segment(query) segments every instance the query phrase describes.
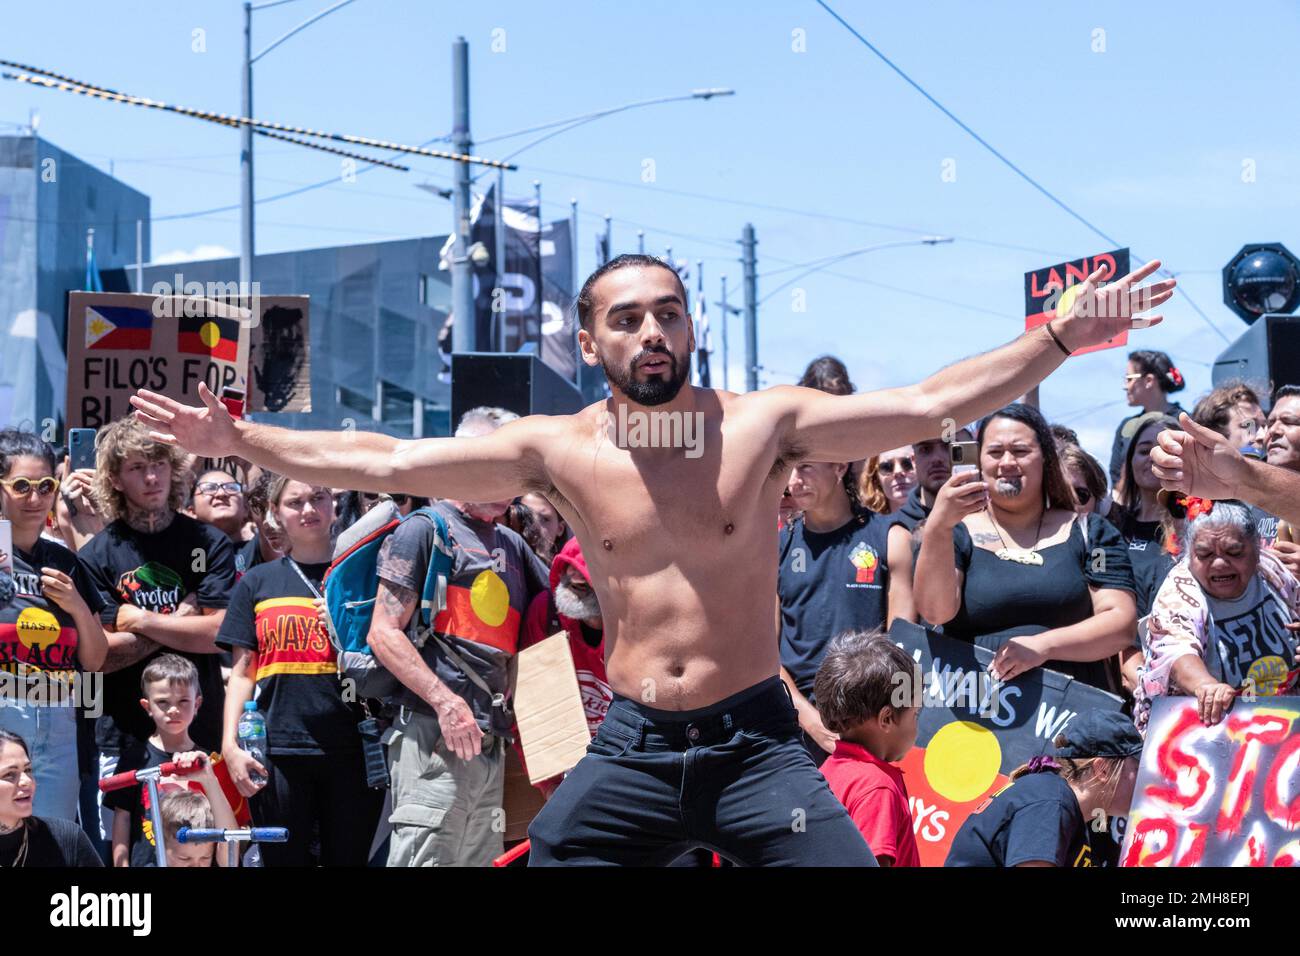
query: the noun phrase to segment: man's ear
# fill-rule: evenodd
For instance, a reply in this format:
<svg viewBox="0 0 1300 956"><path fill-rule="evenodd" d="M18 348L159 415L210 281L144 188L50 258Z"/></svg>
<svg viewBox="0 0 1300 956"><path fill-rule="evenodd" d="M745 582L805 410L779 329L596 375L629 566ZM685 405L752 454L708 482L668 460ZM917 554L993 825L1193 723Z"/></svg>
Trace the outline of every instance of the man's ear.
<svg viewBox="0 0 1300 956"><path fill-rule="evenodd" d="M696 352L696 341L693 317L688 313L687 317L688 331L688 354Z"/></svg>
<svg viewBox="0 0 1300 956"><path fill-rule="evenodd" d="M889 729L898 723L898 715L892 706L886 705L880 709L877 715L877 721L883 729Z"/></svg>
<svg viewBox="0 0 1300 956"><path fill-rule="evenodd" d="M600 363L599 351L593 335L585 329L579 327L578 336L579 350L583 362L590 367L597 367Z"/></svg>

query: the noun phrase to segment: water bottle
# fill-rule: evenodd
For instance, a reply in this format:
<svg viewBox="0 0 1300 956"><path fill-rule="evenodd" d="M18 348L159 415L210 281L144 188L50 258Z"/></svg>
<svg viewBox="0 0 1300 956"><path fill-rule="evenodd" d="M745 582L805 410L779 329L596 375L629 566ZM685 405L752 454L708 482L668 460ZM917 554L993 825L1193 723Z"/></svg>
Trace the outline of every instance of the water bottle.
<svg viewBox="0 0 1300 956"><path fill-rule="evenodd" d="M239 746L257 760L262 766L266 767L267 737L266 722L264 716L258 711L256 702L251 700L244 703L244 709L238 721L237 732ZM268 781L263 774L252 771L249 778L256 784L263 785Z"/></svg>

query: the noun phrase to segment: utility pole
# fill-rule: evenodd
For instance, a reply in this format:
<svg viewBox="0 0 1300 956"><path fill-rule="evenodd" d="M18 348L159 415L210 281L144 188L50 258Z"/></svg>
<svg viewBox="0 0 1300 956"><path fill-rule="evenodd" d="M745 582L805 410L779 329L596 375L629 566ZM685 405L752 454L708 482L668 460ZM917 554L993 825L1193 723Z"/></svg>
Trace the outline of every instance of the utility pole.
<svg viewBox="0 0 1300 956"><path fill-rule="evenodd" d="M638 230L638 254L645 254L645 248L644 237L645 235L644 230Z"/></svg>
<svg viewBox="0 0 1300 956"><path fill-rule="evenodd" d="M254 243L254 188L253 155L253 128L246 123L240 127L241 147L240 169L241 177L241 209L240 224L241 242L239 278L241 296L251 296L251 285L253 281ZM242 96L241 101L242 115L247 118L253 117L252 92L252 3L246 0L243 5L244 15L244 50L241 83Z"/></svg>
<svg viewBox="0 0 1300 956"><path fill-rule="evenodd" d="M721 278L721 296L722 308L721 312L722 330L722 358L723 390L729 390L728 377L729 352L728 345L728 326L730 309L727 302L727 281L725 273Z"/></svg>
<svg viewBox="0 0 1300 956"><path fill-rule="evenodd" d="M748 223L744 227L741 241L743 253L742 257L745 324L746 391L752 392L758 390L757 317L756 259L755 253L756 241L753 225Z"/></svg>
<svg viewBox="0 0 1300 956"><path fill-rule="evenodd" d="M136 224L136 261L135 265L136 277L136 292L141 293L145 291L143 287L143 219L137 219Z"/></svg>
<svg viewBox="0 0 1300 956"><path fill-rule="evenodd" d="M504 170L498 168L496 196L494 207L494 241L493 260L495 264L495 283L492 299L493 317L492 330L493 340L485 346L493 351L504 351L507 332L504 298L506 242L503 210L505 203L505 195Z"/></svg>
<svg viewBox="0 0 1300 956"><path fill-rule="evenodd" d="M535 294L536 304L536 333L537 355L541 355L542 324L544 320L545 284L542 251L543 229L543 219L540 180L533 180L537 220L536 259L536 290ZM526 333L525 341L534 341L532 329Z"/></svg>
<svg viewBox="0 0 1300 956"><path fill-rule="evenodd" d="M470 179L468 162L460 161L455 165L454 196L455 241L453 246L452 271L453 352L475 352L478 345L471 267L468 253L470 242ZM469 154L471 149L469 102L468 47L464 37L457 37L453 44L452 56L453 118L453 149L460 154Z"/></svg>
<svg viewBox="0 0 1300 956"><path fill-rule="evenodd" d="M571 303L575 302L578 294L578 200L571 196L570 203L570 299ZM579 358L578 325L574 311L572 339L572 346L575 365L574 372L574 384L581 387L582 370L583 364Z"/></svg>

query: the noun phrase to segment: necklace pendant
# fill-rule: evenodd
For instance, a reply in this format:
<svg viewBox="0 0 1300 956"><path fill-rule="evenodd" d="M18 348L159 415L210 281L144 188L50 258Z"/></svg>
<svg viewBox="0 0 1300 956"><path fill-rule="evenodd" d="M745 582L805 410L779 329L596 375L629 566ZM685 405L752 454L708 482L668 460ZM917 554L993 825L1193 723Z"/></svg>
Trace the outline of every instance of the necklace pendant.
<svg viewBox="0 0 1300 956"><path fill-rule="evenodd" d="M1005 561L1011 561L1025 565L1040 566L1044 563L1042 557L1037 551L1013 550L1004 547L995 552L996 557Z"/></svg>

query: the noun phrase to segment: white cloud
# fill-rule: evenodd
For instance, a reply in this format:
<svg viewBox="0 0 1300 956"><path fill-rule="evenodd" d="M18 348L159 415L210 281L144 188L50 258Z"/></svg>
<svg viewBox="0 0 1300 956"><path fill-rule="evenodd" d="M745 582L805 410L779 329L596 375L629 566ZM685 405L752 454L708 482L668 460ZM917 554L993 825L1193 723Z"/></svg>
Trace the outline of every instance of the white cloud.
<svg viewBox="0 0 1300 956"><path fill-rule="evenodd" d="M151 265L160 265L203 260L229 258L236 256L235 252L221 245L206 244L197 246L193 251L173 250L152 258Z"/></svg>

